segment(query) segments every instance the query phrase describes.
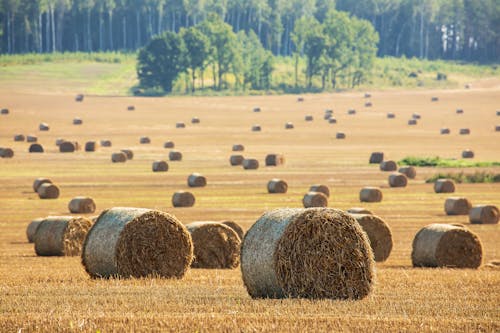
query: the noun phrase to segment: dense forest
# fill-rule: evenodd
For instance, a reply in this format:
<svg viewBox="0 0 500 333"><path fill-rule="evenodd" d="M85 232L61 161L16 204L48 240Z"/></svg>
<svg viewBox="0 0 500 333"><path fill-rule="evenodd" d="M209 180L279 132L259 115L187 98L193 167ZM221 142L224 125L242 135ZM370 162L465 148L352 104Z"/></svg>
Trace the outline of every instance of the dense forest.
<svg viewBox="0 0 500 333"><path fill-rule="evenodd" d="M166 31L178 32L183 28L195 26L214 12L235 31L253 32L264 47L275 55L293 55L300 47L294 42L293 33L301 19L314 18L322 24L330 9L347 12L353 16L371 22L379 36L378 56L401 56L431 59L448 59L485 62L498 62L500 57L500 0L494 0L0 0L0 53L35 53L77 51L91 52L98 51L135 51L147 44L154 36Z"/></svg>

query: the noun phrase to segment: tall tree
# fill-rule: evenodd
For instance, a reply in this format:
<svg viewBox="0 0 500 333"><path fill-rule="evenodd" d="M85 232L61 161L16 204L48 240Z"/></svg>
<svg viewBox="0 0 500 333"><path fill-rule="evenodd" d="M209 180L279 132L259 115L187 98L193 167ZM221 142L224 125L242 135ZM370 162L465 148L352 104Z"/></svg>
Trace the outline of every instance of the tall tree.
<svg viewBox="0 0 500 333"><path fill-rule="evenodd" d="M192 92L195 92L196 71L198 68L203 76L204 65L208 58L209 52L209 40L198 28L194 27L190 27L188 28L184 28L180 30L180 34L184 42L185 48L185 52L184 56L187 67L191 70L192 86Z"/></svg>

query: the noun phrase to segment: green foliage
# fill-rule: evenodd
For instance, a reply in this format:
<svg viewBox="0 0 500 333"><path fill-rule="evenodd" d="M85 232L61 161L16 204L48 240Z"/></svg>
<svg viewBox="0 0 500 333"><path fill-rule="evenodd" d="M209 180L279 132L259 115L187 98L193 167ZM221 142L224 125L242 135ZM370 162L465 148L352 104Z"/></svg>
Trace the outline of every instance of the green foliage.
<svg viewBox="0 0 500 333"><path fill-rule="evenodd" d="M424 167L483 167L487 167L500 166L500 162L478 162L466 160L449 159L445 159L438 157L422 157L408 156L399 161L398 163L404 165Z"/></svg>
<svg viewBox="0 0 500 333"><path fill-rule="evenodd" d="M496 183L500 182L500 173L484 172L479 172L479 171L472 174L466 174L462 172L458 173L438 173L427 179L425 183L434 183L436 180L445 178L447 179L451 179L458 183Z"/></svg>
<svg viewBox="0 0 500 333"><path fill-rule="evenodd" d="M203 76L205 64L208 58L210 49L209 50L210 43L208 38L196 27L191 27L186 29L185 28L181 29L180 34L184 42L186 52L183 56L185 60L187 67L191 70L192 86L192 92L196 91L195 90L196 70L199 69Z"/></svg>
<svg viewBox="0 0 500 333"><path fill-rule="evenodd" d="M264 49L257 35L252 31L247 35L245 32L241 31L237 34L240 45L241 63L234 67L239 69L238 73L243 76L243 80L244 90L249 84L251 89L256 90L269 90L271 87L271 77L273 70L273 58L274 58L270 52Z"/></svg>

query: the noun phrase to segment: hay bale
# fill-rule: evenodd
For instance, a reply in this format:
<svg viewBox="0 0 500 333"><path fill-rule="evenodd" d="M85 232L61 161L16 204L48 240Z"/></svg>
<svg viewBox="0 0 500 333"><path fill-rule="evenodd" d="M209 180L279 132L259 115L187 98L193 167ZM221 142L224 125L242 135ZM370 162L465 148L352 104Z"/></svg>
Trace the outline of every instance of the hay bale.
<svg viewBox="0 0 500 333"><path fill-rule="evenodd" d="M127 110L130 111L135 111L135 106L133 105L129 105L128 107L127 105Z"/></svg>
<svg viewBox="0 0 500 333"><path fill-rule="evenodd" d="M382 152L372 152L370 156L369 163L372 164L380 164L384 159L384 153Z"/></svg>
<svg viewBox="0 0 500 333"><path fill-rule="evenodd" d="M382 192L379 188L375 187L365 187L363 188L362 188L359 195L360 201L361 202L381 202L383 198L383 196Z"/></svg>
<svg viewBox="0 0 500 333"><path fill-rule="evenodd" d="M336 124L337 122L336 118L332 117L329 118L331 119L328 119L329 124Z"/></svg>
<svg viewBox="0 0 500 333"><path fill-rule="evenodd" d="M435 102L439 101L439 98L434 96L435 97L431 97L431 102Z"/></svg>
<svg viewBox="0 0 500 333"><path fill-rule="evenodd" d="M87 234L93 223L88 219L83 217L63 216L52 216L44 218L36 230L34 239L35 247L35 251L38 256L78 256L81 254L84 241Z"/></svg>
<svg viewBox="0 0 500 333"><path fill-rule="evenodd" d="M39 187L43 184L48 183L48 184L52 184L52 182L51 180L47 178L39 177L40 178L36 178L33 183L33 188L34 192L37 192Z"/></svg>
<svg viewBox="0 0 500 333"><path fill-rule="evenodd" d="M259 125L253 125L251 130L254 132L260 132L261 130L261 126Z"/></svg>
<svg viewBox="0 0 500 333"><path fill-rule="evenodd" d="M470 223L477 224L497 224L499 220L500 213L498 208L493 205L476 205L470 209L469 213L469 217Z"/></svg>
<svg viewBox="0 0 500 333"><path fill-rule="evenodd" d="M304 97L298 97L297 100L297 102L304 102Z"/></svg>
<svg viewBox="0 0 500 333"><path fill-rule="evenodd" d="M195 199L194 195L190 192L184 191L178 191L173 194L172 199L172 203L174 207L192 207L195 203Z"/></svg>
<svg viewBox="0 0 500 333"><path fill-rule="evenodd" d="M333 109L326 109L324 112L325 115L332 115L334 113Z"/></svg>
<svg viewBox="0 0 500 333"><path fill-rule="evenodd" d="M242 155L231 155L230 158L230 165L233 166L237 166L242 165L242 164L244 160L244 156Z"/></svg>
<svg viewBox="0 0 500 333"><path fill-rule="evenodd" d="M55 145L59 147L61 144L62 143L66 141L65 139L61 138L57 138L55 142Z"/></svg>
<svg viewBox="0 0 500 333"><path fill-rule="evenodd" d="M472 204L471 203L467 198L463 197L448 197L445 202L444 208L447 215L468 215L471 208L472 208Z"/></svg>
<svg viewBox="0 0 500 333"><path fill-rule="evenodd" d="M406 175L403 174L398 172L399 173L394 173L390 175L389 176L388 180L390 187L406 187L408 182Z"/></svg>
<svg viewBox="0 0 500 333"><path fill-rule="evenodd" d="M462 135L469 135L470 133L470 129L468 128L462 128L459 130L459 134Z"/></svg>
<svg viewBox="0 0 500 333"><path fill-rule="evenodd" d="M386 161L382 161L380 164L380 170L383 171L396 171L398 168L398 166L396 162L392 160L388 160Z"/></svg>
<svg viewBox="0 0 500 333"><path fill-rule="evenodd" d="M371 248L373 252L375 262L381 262L386 261L390 254L393 246L392 233L390 228L384 220L376 215L368 214L351 214L361 226L363 230L367 235L369 239Z"/></svg>
<svg viewBox="0 0 500 333"><path fill-rule="evenodd" d="M456 109L456 114L463 114L464 112L464 110L462 109Z"/></svg>
<svg viewBox="0 0 500 333"><path fill-rule="evenodd" d="M37 142L37 137L32 135L27 135L26 138L26 142L31 143Z"/></svg>
<svg viewBox="0 0 500 333"><path fill-rule="evenodd" d="M285 129L294 129L294 126L292 122L287 122L285 125Z"/></svg>
<svg viewBox="0 0 500 333"><path fill-rule="evenodd" d="M416 168L412 166L402 166L404 167L400 167L398 171L399 172L403 174L408 178L410 179L414 179L416 177L417 171L416 173Z"/></svg>
<svg viewBox="0 0 500 333"><path fill-rule="evenodd" d="M333 117L333 114L329 113L325 113L327 114L324 114L323 118L325 119L323 120L328 120Z"/></svg>
<svg viewBox="0 0 500 333"><path fill-rule="evenodd" d="M254 107L253 110L253 112L261 112L261 108L259 107Z"/></svg>
<svg viewBox="0 0 500 333"><path fill-rule="evenodd" d="M96 206L95 202L92 197L81 196L77 196L70 200L68 207L69 211L74 214L84 214L93 213L95 212Z"/></svg>
<svg viewBox="0 0 500 333"><path fill-rule="evenodd" d="M412 126L413 125L417 125L417 120L415 119L412 119L408 120L408 125Z"/></svg>
<svg viewBox="0 0 500 333"><path fill-rule="evenodd" d="M58 198L60 193L59 188L55 185L51 183L43 183L37 188L37 192L40 199L56 199Z"/></svg>
<svg viewBox="0 0 500 333"><path fill-rule="evenodd" d="M455 192L455 183L450 179L437 179L434 185L434 189L435 193L451 193Z"/></svg>
<svg viewBox="0 0 500 333"><path fill-rule="evenodd" d="M74 118L73 121L73 125L81 125L83 124L83 120L80 118Z"/></svg>
<svg viewBox="0 0 500 333"><path fill-rule="evenodd" d="M314 120L313 116L311 115L306 115L305 117L305 121L309 122Z"/></svg>
<svg viewBox="0 0 500 333"><path fill-rule="evenodd" d="M146 136L144 136L140 137L140 141L139 139L140 144L150 144L151 142L150 138Z"/></svg>
<svg viewBox="0 0 500 333"><path fill-rule="evenodd" d="M347 113L349 115L355 115L356 114L356 110L354 109L349 109Z"/></svg>
<svg viewBox="0 0 500 333"><path fill-rule="evenodd" d="M421 115L417 113L413 113L412 116L412 118L417 120L420 119L421 119Z"/></svg>
<svg viewBox="0 0 500 333"><path fill-rule="evenodd" d="M183 156L182 157L182 153L179 151L171 150L169 153L169 160L172 161L181 161Z"/></svg>
<svg viewBox="0 0 500 333"><path fill-rule="evenodd" d="M440 134L443 135L445 135L450 134L450 129L448 128L441 128L440 130Z"/></svg>
<svg viewBox="0 0 500 333"><path fill-rule="evenodd" d="M132 150L128 149L121 149L120 151L126 155L127 160L132 160L134 156L134 154Z"/></svg>
<svg viewBox="0 0 500 333"><path fill-rule="evenodd" d="M8 115L10 113L9 109L5 108L2 108L0 112L0 114L4 115Z"/></svg>
<svg viewBox="0 0 500 333"><path fill-rule="evenodd" d="M43 153L44 151L44 149L42 145L37 143L34 143L30 145L29 149L29 153Z"/></svg>
<svg viewBox="0 0 500 333"><path fill-rule="evenodd" d="M468 149L467 149L463 151L462 152L462 158L474 158L474 152L472 150Z"/></svg>
<svg viewBox="0 0 500 333"><path fill-rule="evenodd" d="M348 209L345 211L351 214L369 214L373 215L373 212L365 208L359 207L353 207Z"/></svg>
<svg viewBox="0 0 500 333"><path fill-rule="evenodd" d="M346 137L345 133L341 132L337 132L336 135L336 139L345 139Z"/></svg>
<svg viewBox="0 0 500 333"><path fill-rule="evenodd" d="M257 159L247 158L249 159L244 159L242 163L244 169L247 170L251 170L258 169L259 165L259 163Z"/></svg>
<svg viewBox="0 0 500 333"><path fill-rule="evenodd" d="M168 141L164 143L163 147L166 148L173 148L175 147L175 143L172 141Z"/></svg>
<svg viewBox="0 0 500 333"><path fill-rule="evenodd" d="M194 124L198 124L200 123L200 119L198 117L194 117L191 119L191 123Z"/></svg>
<svg viewBox="0 0 500 333"><path fill-rule="evenodd" d="M0 148L0 157L3 158L12 158L14 155L14 151L10 148Z"/></svg>
<svg viewBox="0 0 500 333"><path fill-rule="evenodd" d="M371 98L371 94L369 93L365 93L364 96L364 98Z"/></svg>
<svg viewBox="0 0 500 333"><path fill-rule="evenodd" d="M76 151L78 148L78 144L75 142L67 141L63 141L59 146L59 151L62 153L70 153Z"/></svg>
<svg viewBox="0 0 500 333"><path fill-rule="evenodd" d="M228 220L230 221L225 221L219 222L229 227L235 231L238 236L241 239L239 240L243 240L244 236L244 232L241 226L235 222Z"/></svg>
<svg viewBox="0 0 500 333"><path fill-rule="evenodd" d="M283 180L275 178L273 179L272 179L268 182L267 187L268 193L286 193L288 188L288 184Z"/></svg>
<svg viewBox="0 0 500 333"><path fill-rule="evenodd" d="M176 128L185 128L186 126L184 122L177 122L176 124Z"/></svg>
<svg viewBox="0 0 500 333"><path fill-rule="evenodd" d="M497 110L496 112L496 116L500 116L500 110Z"/></svg>
<svg viewBox="0 0 500 333"><path fill-rule="evenodd" d="M168 171L169 167L166 161L161 160L157 160L152 163L152 171L155 172L164 172Z"/></svg>
<svg viewBox="0 0 500 333"><path fill-rule="evenodd" d="M49 131L50 127L47 123L40 123L39 126L39 130L42 131Z"/></svg>
<svg viewBox="0 0 500 333"><path fill-rule="evenodd" d="M78 102L82 102L84 99L84 95L82 94L77 94L75 97L75 101Z"/></svg>
<svg viewBox="0 0 500 333"><path fill-rule="evenodd" d="M107 139L104 139L100 141L100 145L103 147L111 147L112 145L112 144L111 140Z"/></svg>
<svg viewBox="0 0 500 333"><path fill-rule="evenodd" d="M365 107L372 107L372 102L365 102Z"/></svg>
<svg viewBox="0 0 500 333"><path fill-rule="evenodd" d="M206 177L198 173L192 173L192 174L188 176L187 183L189 187L205 187L207 183Z"/></svg>
<svg viewBox="0 0 500 333"><path fill-rule="evenodd" d="M476 234L464 227L446 224L430 224L420 230L416 235L413 241L412 250L412 262L414 267L440 267L463 268L477 268L481 265L482 257L482 245L480 240Z"/></svg>
<svg viewBox="0 0 500 333"><path fill-rule="evenodd" d="M92 152L96 151L97 143L94 141L87 141L85 144L84 148L85 152Z"/></svg>
<svg viewBox="0 0 500 333"><path fill-rule="evenodd" d="M27 227L26 232L27 239L29 243L33 243L34 241L35 235L38 228L40 224L44 219L45 218L35 218L37 219L32 220Z"/></svg>
<svg viewBox="0 0 500 333"><path fill-rule="evenodd" d="M277 166L281 165L285 163L285 159L284 155L278 154L267 154L265 160L265 165L268 166Z"/></svg>
<svg viewBox="0 0 500 333"><path fill-rule="evenodd" d="M26 138L25 135L21 134L18 134L14 136L14 141L19 142L25 141Z"/></svg>
<svg viewBox="0 0 500 333"><path fill-rule="evenodd" d="M352 216L337 209L319 208L307 209L278 209L266 213L246 232L241 251L241 269L244 284L250 296L256 298L362 299L370 293L374 277L374 267L373 256L367 236Z"/></svg>
<svg viewBox="0 0 500 333"><path fill-rule="evenodd" d="M389 113L391 112L387 113L386 117L389 119L393 119L397 116L393 113Z"/></svg>
<svg viewBox="0 0 500 333"><path fill-rule="evenodd" d="M121 152L114 152L116 153L112 153L111 157L111 161L114 163L122 163L126 162L127 158L127 156L125 153Z"/></svg>
<svg viewBox="0 0 500 333"><path fill-rule="evenodd" d="M323 193L328 199L330 196L330 191L328 187L328 186L320 184L313 184L315 185L311 185L309 189L309 192L318 192Z"/></svg>
<svg viewBox="0 0 500 333"><path fill-rule="evenodd" d="M240 260L240 255L241 239L234 230L230 227L221 223L200 221L191 223L186 225L187 230L190 232L193 243L194 251L194 258L191 267L195 268L216 269L232 269L238 267Z"/></svg>
<svg viewBox="0 0 500 333"><path fill-rule="evenodd" d="M495 127L495 131L498 132L500 132L500 125L496 125Z"/></svg>
<svg viewBox="0 0 500 333"><path fill-rule="evenodd" d="M116 207L103 211L89 232L83 247L82 262L88 274L94 278L125 277L123 278L134 277L158 276L166 278L183 278L193 259L193 244L188 231L176 217L170 214L154 210L139 208Z"/></svg>
<svg viewBox="0 0 500 333"><path fill-rule="evenodd" d="M241 144L234 144L232 147L232 151L244 151L244 146Z"/></svg>
<svg viewBox="0 0 500 333"><path fill-rule="evenodd" d="M328 198L324 193L320 192L309 192L304 195L303 200L303 205L305 208L316 207L327 207L328 205Z"/></svg>

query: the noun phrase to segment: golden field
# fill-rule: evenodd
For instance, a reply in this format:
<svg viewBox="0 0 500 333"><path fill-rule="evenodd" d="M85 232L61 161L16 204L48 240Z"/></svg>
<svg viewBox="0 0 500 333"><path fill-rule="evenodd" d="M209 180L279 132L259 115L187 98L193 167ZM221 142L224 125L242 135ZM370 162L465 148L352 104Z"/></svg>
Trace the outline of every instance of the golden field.
<svg viewBox="0 0 500 333"><path fill-rule="evenodd" d="M0 331L102 331L272 332L335 331L371 332L388 331L463 331L498 332L500 328L500 270L483 267L477 270L435 269L412 268L410 256L413 237L420 228L431 223L464 223L482 239L484 250L483 263L500 258L500 225L470 225L467 216L446 216L443 207L447 194L436 194L425 179L440 171L473 173L477 170L500 172L500 168L470 168L462 170L417 168L417 177L405 188L388 188L388 173L367 162L372 151L383 151L387 159L398 160L409 155L460 158L463 149L473 149L476 161L500 161L500 133L493 130L500 120L496 113L500 108L500 82L490 80L469 90L372 91L372 107L366 108L362 92L308 95L299 103L296 96L232 97L182 97L148 98L86 96L82 104L74 101L75 92L52 93L0 86L0 108L9 107L10 115L0 115L0 147L11 147L15 152L14 158L0 160ZM371 209L391 226L394 239L393 251L386 262L376 264L376 283L372 294L361 301L307 300L302 299L252 300L243 286L240 270L190 270L183 280L147 279L90 280L77 257L36 257L32 244L27 243L25 229L32 219L49 215L68 215L68 202L76 195L87 195L96 199L97 211L116 206L146 207L171 212L183 222L229 219L238 222L247 230L266 210L282 207L302 207L302 195L316 182L330 186L329 206L342 209L359 206ZM458 184L455 195L467 196L473 204L488 203L500 206L500 183ZM208 186L191 190L197 197L193 208L172 208L171 197L174 191L187 189L187 176L198 171L207 177ZM101 147L94 153L79 152L62 154L55 144L57 138L79 141L110 139L113 147ZM49 177L60 187L61 195L57 200L40 200L31 188L35 177ZM229 166L232 145L237 143L245 145L244 156L256 158L262 163L258 171ZM170 139L183 154L182 162L169 162L169 172L153 173L150 166L154 160L168 160L168 150L162 144ZM362 186L381 186L385 197L381 203L360 204L358 196ZM44 154L28 154L28 142L13 142L13 136L20 133L36 135L45 149ZM283 178L290 187L287 194L267 194L266 185L271 178ZM134 152L134 159L123 163L111 163L111 153L130 147ZM265 168L264 157L269 153L283 153L287 162L282 166ZM333 109L337 124L329 124L323 119L324 109ZM414 112L422 116L416 126L406 125ZM49 132L37 131L40 121L50 124ZM451 135L439 135L440 127L450 127ZM139 144L139 138L148 135L152 144ZM71 125L74 117L83 118L82 126ZM471 129L471 135L458 135L459 128ZM346 140L334 139L338 131L346 133ZM262 125L262 132L251 132L253 124ZM294 122L295 129L285 130L285 122ZM314 122L304 122L305 115L314 115ZM186 129L177 129L175 123L186 122ZM396 119L386 119L386 112L396 113ZM194 116L200 117L201 124L189 123ZM346 114L351 107L357 110L356 116ZM457 108L464 108L464 115L455 114ZM255 106L262 107L260 114L252 111ZM439 102L431 102L431 96L439 96ZM127 111L127 105L135 105L135 111Z"/></svg>

